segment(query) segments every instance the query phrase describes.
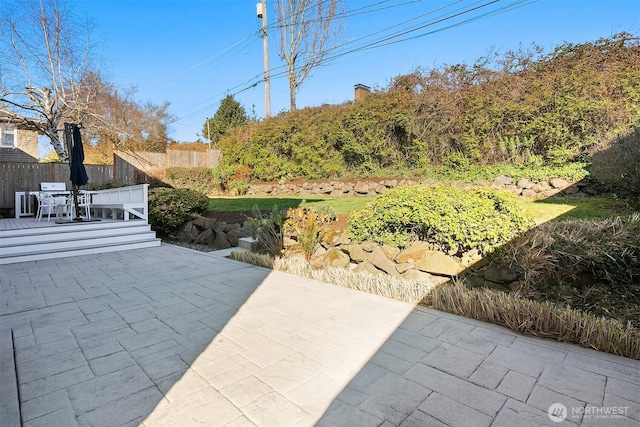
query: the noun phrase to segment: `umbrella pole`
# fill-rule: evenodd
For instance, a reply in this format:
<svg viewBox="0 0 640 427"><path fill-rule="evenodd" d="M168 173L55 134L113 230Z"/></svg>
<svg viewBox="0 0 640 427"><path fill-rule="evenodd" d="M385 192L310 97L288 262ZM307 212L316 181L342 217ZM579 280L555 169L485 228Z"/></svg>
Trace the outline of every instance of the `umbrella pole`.
<svg viewBox="0 0 640 427"><path fill-rule="evenodd" d="M80 218L78 197L79 187L78 185L74 185L72 186L73 190L73 194L75 213L75 217L72 219L75 221L82 221L82 220L81 216Z"/></svg>

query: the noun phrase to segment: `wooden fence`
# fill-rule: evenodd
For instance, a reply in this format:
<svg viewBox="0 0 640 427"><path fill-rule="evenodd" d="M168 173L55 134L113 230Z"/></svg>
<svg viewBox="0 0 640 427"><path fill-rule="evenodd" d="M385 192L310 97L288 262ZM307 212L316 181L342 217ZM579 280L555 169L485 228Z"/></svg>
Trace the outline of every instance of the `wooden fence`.
<svg viewBox="0 0 640 427"><path fill-rule="evenodd" d="M14 208L14 198L15 192L24 191L36 191L40 189L40 182L65 182L68 189L71 189L70 172L69 164L41 163L0 163L0 208ZM93 185L99 185L104 184L112 180L113 172L113 166L109 165L85 165L89 178L89 182Z"/></svg>
<svg viewBox="0 0 640 427"><path fill-rule="evenodd" d="M169 167L200 167L213 168L220 163L220 150L195 151L173 150L169 150L165 153L137 152L126 152L118 151L114 152L114 165L85 165L89 179L89 186L98 186L113 182L130 185L161 181L164 175L164 170ZM52 163L8 163L0 163L0 208L13 209L15 202L15 192L40 190L40 182L66 182L67 188L71 188L69 164Z"/></svg>

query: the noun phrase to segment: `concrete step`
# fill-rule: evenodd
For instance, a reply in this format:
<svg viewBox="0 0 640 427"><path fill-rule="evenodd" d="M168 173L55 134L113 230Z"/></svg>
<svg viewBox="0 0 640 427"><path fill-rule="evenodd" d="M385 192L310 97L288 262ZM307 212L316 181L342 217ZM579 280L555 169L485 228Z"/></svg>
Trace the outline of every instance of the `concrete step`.
<svg viewBox="0 0 640 427"><path fill-rule="evenodd" d="M64 230L57 228L42 228L40 233L15 233L3 232L0 242L0 251L2 248L38 244L81 240L137 234L143 233L151 231L150 226L144 223L140 223L133 226L119 227L94 227L82 228L70 226L60 227Z"/></svg>
<svg viewBox="0 0 640 427"><path fill-rule="evenodd" d="M145 221L99 221L87 223L55 224L46 227L11 230L2 231L0 242L0 265L21 262L115 251L155 246L159 246L161 242Z"/></svg>
<svg viewBox="0 0 640 427"><path fill-rule="evenodd" d="M75 238L76 239L57 241L49 241L45 240L29 244L14 245L0 248L0 258L4 258L7 256L32 253L43 253L68 250L80 247L95 247L122 244L147 240L155 239L155 233L150 231L139 233L128 233L119 235L95 237L88 236Z"/></svg>
<svg viewBox="0 0 640 427"><path fill-rule="evenodd" d="M72 249L38 253L31 253L12 255L0 257L0 265L22 262L42 260L85 255L118 251L129 250L159 246L162 243L160 239L155 238L152 240L147 240L102 246L88 246Z"/></svg>
<svg viewBox="0 0 640 427"><path fill-rule="evenodd" d="M102 221L62 224L57 224L52 220L50 226L42 227L12 229L2 230L1 235L3 240L6 238L26 236L34 235L39 236L45 234L54 234L58 233L65 234L70 232L94 230L135 227L142 225L147 225L146 222L138 220L122 221L115 221L106 220ZM46 224L47 221L42 222Z"/></svg>

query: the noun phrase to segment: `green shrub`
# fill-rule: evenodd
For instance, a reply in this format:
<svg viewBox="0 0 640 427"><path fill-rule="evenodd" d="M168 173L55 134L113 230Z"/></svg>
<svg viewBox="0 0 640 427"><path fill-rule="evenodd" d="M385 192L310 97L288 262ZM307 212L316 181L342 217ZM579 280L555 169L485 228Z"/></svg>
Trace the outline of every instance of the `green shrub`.
<svg viewBox="0 0 640 427"><path fill-rule="evenodd" d="M515 166L546 163L557 164L583 159L591 147L606 135L637 121L640 104L640 46L637 35L621 33L605 39L581 44L565 43L548 54L536 46L484 57L471 64L463 63L416 71L393 79L388 88L377 89L365 101L306 108L258 121L253 121L229 131L220 140L223 161L228 167L246 165L252 168L252 180L275 181L289 177L316 179L340 177L411 177L411 173L423 169L427 174L435 166L445 166L456 171L471 169L478 163L487 164L505 162Z"/></svg>
<svg viewBox="0 0 640 427"><path fill-rule="evenodd" d="M517 207L515 196L505 192L483 188L464 189L444 186L407 186L393 189L377 197L360 211L350 214L348 231L358 241L370 239L379 243L402 247L406 247L411 241L420 240L436 244L444 251L451 253L459 253L475 248L484 253L493 247L508 240L527 228L530 223Z"/></svg>
<svg viewBox="0 0 640 427"><path fill-rule="evenodd" d="M209 193L213 184L213 177L210 169L206 168L191 168L173 167L166 169L165 177L166 183L175 188L184 188L200 192L205 194Z"/></svg>
<svg viewBox="0 0 640 427"><path fill-rule="evenodd" d="M249 184L246 180L242 179L231 179L228 184L228 190L231 195L245 195L249 188Z"/></svg>
<svg viewBox="0 0 640 427"><path fill-rule="evenodd" d="M163 236L170 238L175 238L177 232L181 226L198 215L206 212L209 199L205 194L192 190L180 188L176 189L160 188L149 190L148 198L149 208L149 220L152 227L156 232Z"/></svg>

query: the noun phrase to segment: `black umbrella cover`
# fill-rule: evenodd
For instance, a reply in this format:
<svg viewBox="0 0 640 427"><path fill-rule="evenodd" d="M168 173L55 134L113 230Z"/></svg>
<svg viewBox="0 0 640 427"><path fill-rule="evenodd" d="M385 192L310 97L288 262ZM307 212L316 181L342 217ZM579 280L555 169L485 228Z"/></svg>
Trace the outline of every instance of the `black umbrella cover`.
<svg viewBox="0 0 640 427"><path fill-rule="evenodd" d="M84 159L84 152L80 129L77 125L65 123L65 131L72 135L71 142L72 147L71 150L70 180L74 186L82 186L87 184L88 180L88 176L85 167L83 163Z"/></svg>

